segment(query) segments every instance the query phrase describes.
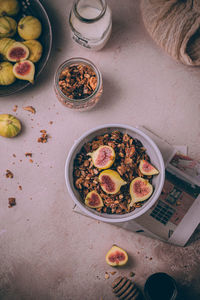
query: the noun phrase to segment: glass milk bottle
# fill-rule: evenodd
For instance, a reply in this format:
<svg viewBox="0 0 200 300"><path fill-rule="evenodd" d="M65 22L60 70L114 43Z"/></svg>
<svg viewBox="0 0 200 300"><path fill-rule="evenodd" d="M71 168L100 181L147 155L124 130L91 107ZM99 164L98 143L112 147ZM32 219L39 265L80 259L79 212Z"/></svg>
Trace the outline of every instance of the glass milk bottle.
<svg viewBox="0 0 200 300"><path fill-rule="evenodd" d="M94 50L98 50L102 49L108 40L110 36L112 28L112 20L111 11L105 0L75 0L72 7L69 18L69 22L71 29L72 37L76 42L84 47Z"/></svg>

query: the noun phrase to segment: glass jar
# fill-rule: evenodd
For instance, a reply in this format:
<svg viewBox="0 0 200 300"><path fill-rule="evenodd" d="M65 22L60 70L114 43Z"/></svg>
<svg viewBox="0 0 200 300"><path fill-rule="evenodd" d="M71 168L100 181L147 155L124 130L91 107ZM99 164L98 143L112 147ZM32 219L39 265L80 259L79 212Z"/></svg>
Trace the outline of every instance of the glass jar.
<svg viewBox="0 0 200 300"><path fill-rule="evenodd" d="M112 20L111 11L105 0L75 0L72 7L69 18L69 22L71 29L72 38L79 44L89 49L98 50L102 49L108 40L110 36L112 28Z"/></svg>
<svg viewBox="0 0 200 300"><path fill-rule="evenodd" d="M60 65L57 70L55 75L54 82L54 89L58 99L64 106L73 109L80 111L85 111L90 109L94 107L98 102L100 98L103 91L102 77L100 72L96 66L90 61L86 59L82 58L72 58L68 60L67 60ZM88 96L82 99L74 99L64 93L60 87L60 76L63 71L70 67L74 67L78 66L89 67L96 76L96 86L92 93Z"/></svg>

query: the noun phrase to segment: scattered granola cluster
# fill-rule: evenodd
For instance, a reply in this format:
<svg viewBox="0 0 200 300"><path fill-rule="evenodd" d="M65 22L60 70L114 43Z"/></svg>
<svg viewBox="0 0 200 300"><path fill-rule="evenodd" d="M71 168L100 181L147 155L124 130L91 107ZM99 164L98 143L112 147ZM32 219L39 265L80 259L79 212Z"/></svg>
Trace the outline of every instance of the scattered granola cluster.
<svg viewBox="0 0 200 300"><path fill-rule="evenodd" d="M147 178L151 181L152 176L144 176L140 171L138 167L141 159L144 159L150 162L150 157L146 154L146 150L140 141L131 137L127 134L124 134L119 131L113 131L113 132L98 136L83 146L80 152L76 157L74 164L74 182L75 186L79 191L83 202L84 202L86 195L93 190L97 191L103 200L104 206L96 209L97 211L112 214L123 214L132 211L137 207L141 207L144 203L136 203L130 208L128 204L132 201L129 192L129 183L136 177L143 177ZM127 183L126 185L122 186L120 191L115 194L106 194L101 188L98 177L100 170L94 167L92 160L92 158L87 155L103 145L107 145L111 147L115 150L116 156L115 161L111 168L119 173L120 175Z"/></svg>
<svg viewBox="0 0 200 300"><path fill-rule="evenodd" d="M32 153L30 152L26 152L25 155L27 157L32 157Z"/></svg>
<svg viewBox="0 0 200 300"><path fill-rule="evenodd" d="M93 93L96 88L97 84L97 79L96 74L90 66L79 64L80 65L75 65L68 67L61 72L59 79L59 86L62 91L68 98L75 99L83 99L89 96Z"/></svg>
<svg viewBox="0 0 200 300"><path fill-rule="evenodd" d="M9 170L6 170L6 175L5 173L6 177L7 178L13 178L14 177L13 173Z"/></svg>
<svg viewBox="0 0 200 300"><path fill-rule="evenodd" d="M38 143L47 143L48 139L48 135L46 131L47 130L40 130L41 134L42 133L41 137L38 138Z"/></svg>
<svg viewBox="0 0 200 300"><path fill-rule="evenodd" d="M16 205L16 198L12 197L11 197L9 198L8 199L8 207L10 208Z"/></svg>

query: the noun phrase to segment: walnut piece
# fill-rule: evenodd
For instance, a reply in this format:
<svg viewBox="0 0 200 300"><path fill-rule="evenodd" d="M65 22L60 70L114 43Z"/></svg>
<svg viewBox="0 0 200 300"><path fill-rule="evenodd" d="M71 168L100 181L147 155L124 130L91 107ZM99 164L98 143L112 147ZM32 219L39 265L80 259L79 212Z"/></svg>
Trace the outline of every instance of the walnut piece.
<svg viewBox="0 0 200 300"><path fill-rule="evenodd" d="M25 106L27 107L23 107L23 109L32 113L33 114L37 113L36 112L35 108L31 106Z"/></svg>
<svg viewBox="0 0 200 300"><path fill-rule="evenodd" d="M27 157L32 157L32 153L28 152L26 152L25 155Z"/></svg>
<svg viewBox="0 0 200 300"><path fill-rule="evenodd" d="M16 199L14 197L10 197L9 199L8 197L8 202L9 206L8 207L10 208L16 205Z"/></svg>
<svg viewBox="0 0 200 300"><path fill-rule="evenodd" d="M14 176L12 172L10 170L6 170L6 178L13 178Z"/></svg>
<svg viewBox="0 0 200 300"><path fill-rule="evenodd" d="M47 143L49 137L46 131L47 130L40 130L41 134L42 133L41 137L39 137L37 141L39 142L37 143Z"/></svg>

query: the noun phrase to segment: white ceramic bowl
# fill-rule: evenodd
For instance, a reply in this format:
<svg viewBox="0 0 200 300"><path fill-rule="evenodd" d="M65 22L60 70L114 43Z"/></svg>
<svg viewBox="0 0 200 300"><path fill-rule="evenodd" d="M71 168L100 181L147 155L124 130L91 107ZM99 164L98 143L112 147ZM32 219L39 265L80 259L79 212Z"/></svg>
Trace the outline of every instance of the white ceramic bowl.
<svg viewBox="0 0 200 300"><path fill-rule="evenodd" d="M86 214L91 217L101 221L113 223L122 222L128 221L136 218L140 216L150 209L157 200L160 195L164 183L165 173L165 169L163 159L159 149L153 141L145 134L140 130L136 128L126 125L118 124L106 124L92 129L83 134L74 144L69 152L66 162L65 169L65 174L66 184L69 192L73 200L78 207ZM132 212L121 215L115 214L100 213L95 210L90 208L86 206L82 200L78 190L75 187L73 181L73 170L74 160L76 156L80 151L83 145L97 136L112 132L114 130L118 130L123 133L126 133L140 141L146 149L146 151L150 158L153 165L160 171L158 175L154 176L152 182L154 189L152 196L146 202L142 207L136 209Z"/></svg>

